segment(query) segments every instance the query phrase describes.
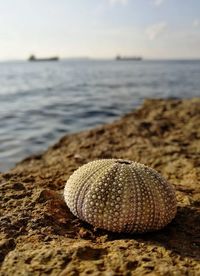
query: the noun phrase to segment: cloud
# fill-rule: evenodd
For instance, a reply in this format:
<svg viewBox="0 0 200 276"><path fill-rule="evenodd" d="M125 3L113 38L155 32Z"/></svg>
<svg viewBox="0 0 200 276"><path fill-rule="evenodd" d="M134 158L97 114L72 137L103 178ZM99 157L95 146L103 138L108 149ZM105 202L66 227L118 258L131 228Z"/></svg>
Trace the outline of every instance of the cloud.
<svg viewBox="0 0 200 276"><path fill-rule="evenodd" d="M198 19L194 19L193 23L193 27L200 27L200 20Z"/></svg>
<svg viewBox="0 0 200 276"><path fill-rule="evenodd" d="M165 32L163 31L165 31L167 27L167 23L165 22L162 22L155 24L148 27L147 26L146 33L150 40L154 40L155 39L163 33Z"/></svg>
<svg viewBox="0 0 200 276"><path fill-rule="evenodd" d="M126 5L128 2L128 0L109 0L109 3L112 5L119 4Z"/></svg>
<svg viewBox="0 0 200 276"><path fill-rule="evenodd" d="M155 6L161 6L159 5L163 4L164 0L154 0L153 3Z"/></svg>

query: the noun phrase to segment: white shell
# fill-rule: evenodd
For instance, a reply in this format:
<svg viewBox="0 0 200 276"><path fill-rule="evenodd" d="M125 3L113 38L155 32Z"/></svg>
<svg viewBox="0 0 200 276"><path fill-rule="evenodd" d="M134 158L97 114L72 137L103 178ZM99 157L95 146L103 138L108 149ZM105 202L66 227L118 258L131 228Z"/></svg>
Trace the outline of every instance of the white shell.
<svg viewBox="0 0 200 276"><path fill-rule="evenodd" d="M74 215L98 228L100 228L115 232L143 232L157 230L165 226L175 217L176 211L176 200L174 188L157 172L151 168L132 161L119 159L101 159L103 160L92 161L76 170L70 177L66 184L64 191L64 196L66 203L71 211Z"/></svg>

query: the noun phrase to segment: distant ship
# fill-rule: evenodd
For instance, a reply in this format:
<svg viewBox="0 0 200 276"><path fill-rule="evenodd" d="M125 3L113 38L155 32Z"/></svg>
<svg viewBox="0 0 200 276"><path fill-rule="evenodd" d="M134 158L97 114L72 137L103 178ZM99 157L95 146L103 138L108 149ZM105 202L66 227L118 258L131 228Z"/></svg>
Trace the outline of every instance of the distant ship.
<svg viewBox="0 0 200 276"><path fill-rule="evenodd" d="M59 57L58 57L54 56L56 57L42 58L36 58L36 56L35 55L31 55L28 60L29 61L58 61L59 59Z"/></svg>
<svg viewBox="0 0 200 276"><path fill-rule="evenodd" d="M115 59L118 61L141 61L143 58L139 56L134 56L130 57L132 56L128 57L129 56L125 57L118 55L118 57L117 55Z"/></svg>

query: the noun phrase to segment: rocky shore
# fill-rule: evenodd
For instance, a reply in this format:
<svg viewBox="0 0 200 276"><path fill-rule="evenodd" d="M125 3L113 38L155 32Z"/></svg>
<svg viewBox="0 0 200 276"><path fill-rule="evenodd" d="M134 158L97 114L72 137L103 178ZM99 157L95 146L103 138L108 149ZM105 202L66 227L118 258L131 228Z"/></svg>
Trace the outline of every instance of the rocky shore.
<svg viewBox="0 0 200 276"><path fill-rule="evenodd" d="M0 245L0 275L93 275L200 275L200 97L199 99L177 100L147 100L138 110L127 115L111 124L106 125L87 131L65 136L56 144L40 155L32 156L18 164L10 171L0 175L0 196L1 200L0 219L1 238ZM94 228L74 217L65 205L63 198L63 188L70 174L81 165L88 162L100 158L123 158L138 161L154 168L176 187L178 204L178 210L176 218L166 227L158 232L142 234L115 234Z"/></svg>

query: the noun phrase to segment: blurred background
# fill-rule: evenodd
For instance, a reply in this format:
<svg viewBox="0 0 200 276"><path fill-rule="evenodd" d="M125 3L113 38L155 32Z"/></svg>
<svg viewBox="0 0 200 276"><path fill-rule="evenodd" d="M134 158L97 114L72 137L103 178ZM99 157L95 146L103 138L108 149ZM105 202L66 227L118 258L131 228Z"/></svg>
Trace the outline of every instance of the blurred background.
<svg viewBox="0 0 200 276"><path fill-rule="evenodd" d="M200 0L77 0L72 1L68 0L0 0L0 171L6 171L28 155L44 150L58 140L62 135L79 131L112 121L124 114L137 108L145 98L187 98L200 96Z"/></svg>

